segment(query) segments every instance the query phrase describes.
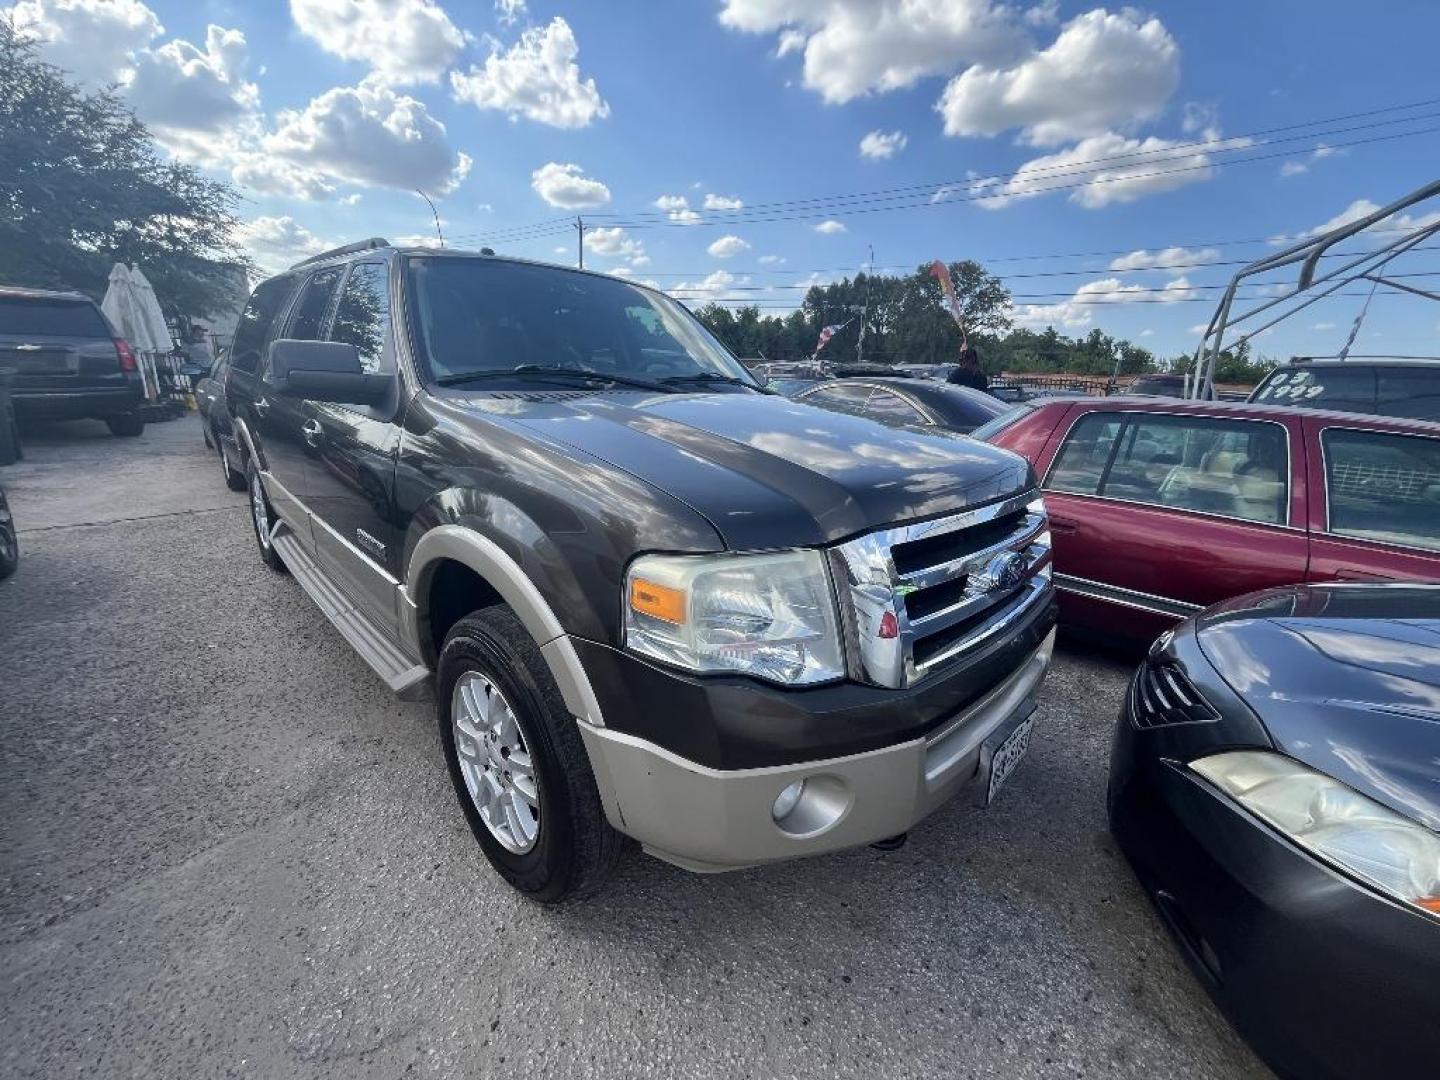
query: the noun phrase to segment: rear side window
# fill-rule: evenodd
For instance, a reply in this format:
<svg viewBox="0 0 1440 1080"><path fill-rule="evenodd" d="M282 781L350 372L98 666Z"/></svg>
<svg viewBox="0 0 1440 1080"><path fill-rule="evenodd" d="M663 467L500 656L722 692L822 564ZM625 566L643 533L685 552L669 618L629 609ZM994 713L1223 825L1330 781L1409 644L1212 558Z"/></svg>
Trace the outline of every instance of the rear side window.
<svg viewBox="0 0 1440 1080"><path fill-rule="evenodd" d="M927 424L928 420L919 410L898 395L886 390L875 389L865 404L865 412L888 423L911 424Z"/></svg>
<svg viewBox="0 0 1440 1080"><path fill-rule="evenodd" d="M362 368L369 373L394 370L387 345L390 339L390 310L386 266L378 263L361 263L353 267L342 291L329 340L354 344L358 349Z"/></svg>
<svg viewBox="0 0 1440 1080"><path fill-rule="evenodd" d="M867 386L839 384L819 388L801 395L800 399L808 404L859 415L863 413L865 404L871 393L871 388Z"/></svg>
<svg viewBox="0 0 1440 1080"><path fill-rule="evenodd" d="M1410 368L1386 367L1376 368L1377 388L1377 411L1382 415L1440 421L1440 365L1427 365Z"/></svg>
<svg viewBox="0 0 1440 1080"><path fill-rule="evenodd" d="M231 348L231 363L237 370L252 373L258 370L264 345L269 337L272 323L283 309L293 287L294 279L288 276L271 279L259 285L252 294L239 319Z"/></svg>
<svg viewBox="0 0 1440 1080"><path fill-rule="evenodd" d="M328 312L342 273L342 267L320 270L310 277L302 290L285 336L290 339L318 340L323 336L324 320Z"/></svg>
<svg viewBox="0 0 1440 1080"><path fill-rule="evenodd" d="M23 336L65 336L103 338L108 340L111 336L110 328L98 309L93 303L70 300L35 299L12 297L0 297L0 334Z"/></svg>
<svg viewBox="0 0 1440 1080"><path fill-rule="evenodd" d="M1072 428L1048 485L1051 489L1268 523L1282 523L1287 519L1288 457L1285 429L1277 424L1257 421L1136 413L1123 417L1112 414L1090 414Z"/></svg>
<svg viewBox="0 0 1440 1080"><path fill-rule="evenodd" d="M1033 411L1033 406L1023 404L1019 404L998 415L993 419L971 431L971 437L982 440L989 440L1007 429L1013 425Z"/></svg>
<svg viewBox="0 0 1440 1080"><path fill-rule="evenodd" d="M1346 367L1337 365L1293 370L1279 369L1266 378L1251 397L1253 402L1281 405L1294 405L1347 412L1374 413L1376 405L1376 383L1375 368L1367 366Z"/></svg>
<svg viewBox="0 0 1440 1080"><path fill-rule="evenodd" d="M1440 439L1400 434L1327 429L1322 434L1328 513L1328 532L1349 537L1440 550Z"/></svg>

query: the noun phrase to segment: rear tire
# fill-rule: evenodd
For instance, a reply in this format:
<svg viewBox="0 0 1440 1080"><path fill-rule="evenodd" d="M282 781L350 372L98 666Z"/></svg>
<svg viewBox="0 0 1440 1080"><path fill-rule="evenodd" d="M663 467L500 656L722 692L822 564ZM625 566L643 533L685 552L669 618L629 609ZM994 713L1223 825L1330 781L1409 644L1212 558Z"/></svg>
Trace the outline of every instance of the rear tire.
<svg viewBox="0 0 1440 1080"><path fill-rule="evenodd" d="M258 469L253 460L247 463L246 482L250 492L251 521L262 561L272 570L279 573L286 572L285 564L273 545L270 536L270 532L277 520L272 507L264 491Z"/></svg>
<svg viewBox="0 0 1440 1080"><path fill-rule="evenodd" d="M214 436L214 447L217 451L223 478L226 486L229 490L237 492L246 490L248 482L246 476L230 467L223 445L217 432ZM210 437L207 432L207 443Z"/></svg>
<svg viewBox="0 0 1440 1080"><path fill-rule="evenodd" d="M612 870L625 841L607 822L575 717L571 716L539 650L518 617L503 605L480 610L458 621L447 636L438 662L437 711L441 740L453 785L472 830L491 865L506 881L529 898L546 904L579 899L598 891ZM481 810L486 783L510 799L508 808L534 814L519 828L491 827ZM479 690L491 704L486 715L502 714L512 733L497 740L466 735L483 727L465 701L467 688L472 702ZM523 755L529 759L513 781L507 765ZM511 795L525 779L524 800Z"/></svg>
<svg viewBox="0 0 1440 1080"><path fill-rule="evenodd" d="M133 412L106 417L105 422L112 435L126 437L137 437L143 433L145 426L145 419L137 412Z"/></svg>

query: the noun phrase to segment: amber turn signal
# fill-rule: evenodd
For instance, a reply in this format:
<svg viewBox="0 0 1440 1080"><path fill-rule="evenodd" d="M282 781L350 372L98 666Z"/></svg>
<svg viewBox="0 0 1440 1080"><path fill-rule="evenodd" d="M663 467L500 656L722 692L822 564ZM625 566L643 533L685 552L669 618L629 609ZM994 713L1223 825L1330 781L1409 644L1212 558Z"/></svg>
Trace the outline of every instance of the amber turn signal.
<svg viewBox="0 0 1440 1080"><path fill-rule="evenodd" d="M631 581L630 604L634 611L674 624L684 623L686 595L683 591L637 578Z"/></svg>

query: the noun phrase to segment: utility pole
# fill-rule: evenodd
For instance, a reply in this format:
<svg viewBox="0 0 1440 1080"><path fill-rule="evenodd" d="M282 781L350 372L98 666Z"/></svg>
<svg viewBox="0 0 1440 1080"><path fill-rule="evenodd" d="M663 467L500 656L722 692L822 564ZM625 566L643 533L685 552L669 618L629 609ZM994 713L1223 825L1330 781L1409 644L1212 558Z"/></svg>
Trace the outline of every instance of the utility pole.
<svg viewBox="0 0 1440 1080"><path fill-rule="evenodd" d="M864 303L861 316L861 323L858 334L856 364L863 362L863 347L868 321L868 305L870 297L871 283L874 272L874 260L873 245L868 245L869 253L869 262L867 268L867 279Z"/></svg>
<svg viewBox="0 0 1440 1080"><path fill-rule="evenodd" d="M575 222L577 233L578 269L584 269L584 239L585 227L583 223L583 219L577 215Z"/></svg>

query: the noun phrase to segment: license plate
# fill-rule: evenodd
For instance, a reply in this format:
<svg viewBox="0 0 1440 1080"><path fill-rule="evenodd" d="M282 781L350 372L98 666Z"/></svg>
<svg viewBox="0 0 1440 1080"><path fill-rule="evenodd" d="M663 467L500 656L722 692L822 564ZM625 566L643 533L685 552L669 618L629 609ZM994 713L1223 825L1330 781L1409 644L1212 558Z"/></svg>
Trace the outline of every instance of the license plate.
<svg viewBox="0 0 1440 1080"><path fill-rule="evenodd" d="M986 800L987 805L993 802L999 790L1013 772L1028 751L1031 734L1035 724L1035 719L1033 714L1016 726L994 751L990 761L990 772Z"/></svg>

